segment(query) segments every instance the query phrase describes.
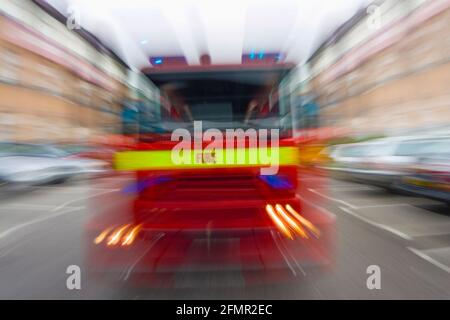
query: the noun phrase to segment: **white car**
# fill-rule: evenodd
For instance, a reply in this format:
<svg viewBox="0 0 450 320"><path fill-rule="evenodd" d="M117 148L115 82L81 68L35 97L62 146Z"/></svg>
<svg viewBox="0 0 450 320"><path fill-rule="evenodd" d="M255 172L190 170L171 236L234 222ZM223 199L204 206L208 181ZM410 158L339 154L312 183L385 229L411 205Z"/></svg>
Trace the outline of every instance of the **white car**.
<svg viewBox="0 0 450 320"><path fill-rule="evenodd" d="M108 166L105 162L97 160L83 159L70 159L66 158L66 153L52 146L45 145L18 143L0 143L0 180L2 184L26 186L63 182L75 176L96 174L104 172Z"/></svg>
<svg viewBox="0 0 450 320"><path fill-rule="evenodd" d="M427 148L439 141L447 139L449 137L440 137L425 136L421 137L400 137L379 139L364 143L359 143L336 146L332 152L331 157L334 162L334 166L326 168L341 174L340 176L351 180L364 183L378 186L389 189L397 189L398 184L402 176L409 173L411 166L417 162L419 158L427 154Z"/></svg>

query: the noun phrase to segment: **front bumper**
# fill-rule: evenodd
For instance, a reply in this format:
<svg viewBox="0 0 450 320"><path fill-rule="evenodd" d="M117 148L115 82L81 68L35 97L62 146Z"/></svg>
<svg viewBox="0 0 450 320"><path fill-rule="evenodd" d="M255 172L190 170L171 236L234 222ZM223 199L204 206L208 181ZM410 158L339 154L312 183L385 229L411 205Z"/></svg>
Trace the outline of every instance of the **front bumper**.
<svg viewBox="0 0 450 320"><path fill-rule="evenodd" d="M331 243L331 230L325 230L322 225L323 239L295 240L288 240L284 238L273 228L264 229L206 232L145 230L141 238L133 247L124 249L120 247L110 248L90 245L88 256L89 273L119 281L126 281L137 286L152 286L164 283L170 286L176 286L177 279L192 275L205 275L216 274L220 275L239 274L238 285L247 285L257 283L277 282L282 280L305 275L305 270L314 267L327 267L332 264Z"/></svg>
<svg viewBox="0 0 450 320"><path fill-rule="evenodd" d="M87 259L90 272L99 275L106 275L120 281L137 279L149 281L148 285L152 286L166 277L175 279L181 274L238 273L243 275L243 284L250 284L265 278L264 282L276 281L280 276L289 277L302 275L305 268L331 266L334 256L334 219L328 214L307 212L306 216L310 219L314 216L314 224L320 231L320 237L310 234L308 238L296 237L291 239L287 237L275 227L262 208L263 201L256 207L236 207L231 201L225 209L216 203L214 207L196 202L197 206L182 211L179 206L167 208L163 211L137 203L135 206L133 223L142 222L143 227L132 246L110 245L105 243L95 244L95 240L102 231L100 225L91 225L87 232ZM136 209L145 207L150 208L150 212L156 216L171 216L168 220L155 220L151 223L148 216L144 216ZM261 219L255 219L255 215L261 215ZM236 220L236 216L241 216L241 220Z"/></svg>

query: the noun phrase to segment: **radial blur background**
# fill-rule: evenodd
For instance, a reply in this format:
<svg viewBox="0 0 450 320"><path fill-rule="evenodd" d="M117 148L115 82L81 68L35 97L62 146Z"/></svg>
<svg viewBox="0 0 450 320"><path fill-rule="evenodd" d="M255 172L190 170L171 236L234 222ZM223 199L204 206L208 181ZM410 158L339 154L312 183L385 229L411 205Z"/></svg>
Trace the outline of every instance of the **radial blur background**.
<svg viewBox="0 0 450 320"><path fill-rule="evenodd" d="M230 1L190 0L147 1L59 0L0 0L0 299L32 298L68 299L115 298L183 298L410 299L450 299L450 1L446 0L304 0ZM233 81L257 84L269 91L276 82L279 108L289 110L278 123L291 134L300 147L299 166L309 173L299 179L301 201L307 206L328 212L336 217L335 262L327 273L305 279L292 287L225 287L216 283L236 282L236 278L200 277L202 285L180 290L154 289L120 294L116 287L90 282L83 271L82 290L67 290L66 283L68 265L85 265L85 229L96 213L131 209L127 187L134 182L132 176L115 171L114 154L135 148L136 132L167 133L174 128L172 121L191 121L196 107L187 105L179 90L183 83L158 77L167 70L185 70L212 66L258 67L272 70L287 69L283 76L253 79L237 76ZM381 266L382 289L372 291L366 286L367 268L371 265ZM252 114L254 108L264 114L266 105L256 103L242 113Z"/></svg>

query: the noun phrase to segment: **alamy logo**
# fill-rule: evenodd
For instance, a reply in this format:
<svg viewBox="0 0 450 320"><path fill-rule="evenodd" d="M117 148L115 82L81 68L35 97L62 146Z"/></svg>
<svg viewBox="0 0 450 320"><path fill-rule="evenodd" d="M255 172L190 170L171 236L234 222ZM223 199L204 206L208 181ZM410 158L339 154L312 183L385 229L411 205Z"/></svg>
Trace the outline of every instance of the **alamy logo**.
<svg viewBox="0 0 450 320"><path fill-rule="evenodd" d="M66 282L66 286L68 290L81 290L81 269L79 266L75 265L71 265L67 267L66 272L69 276L67 278Z"/></svg>
<svg viewBox="0 0 450 320"><path fill-rule="evenodd" d="M178 144L172 149L171 156L172 163L178 165L214 164L223 165L250 165L261 166L261 175L274 175L278 173L279 165L279 129L261 129L257 130L253 129L226 129L225 133L220 130L212 128L203 132L202 121L194 121L193 138L189 130L183 128L179 128L173 131L171 137L171 141L178 141ZM194 142L192 149L192 137ZM208 145L204 146L205 141Z"/></svg>
<svg viewBox="0 0 450 320"><path fill-rule="evenodd" d="M380 289L381 289L381 270L379 266L377 265L371 265L367 267L366 272L366 273L370 275L367 279L366 281L366 285L369 290Z"/></svg>
<svg viewBox="0 0 450 320"><path fill-rule="evenodd" d="M367 9L366 11L368 16L366 22L369 29L372 29L377 30L381 28L381 16L382 18L381 9L378 5L370 5Z"/></svg>
<svg viewBox="0 0 450 320"><path fill-rule="evenodd" d="M69 30L77 30L81 29L81 16L79 8L76 6L72 5L68 7L67 12L68 16L67 17L66 25Z"/></svg>

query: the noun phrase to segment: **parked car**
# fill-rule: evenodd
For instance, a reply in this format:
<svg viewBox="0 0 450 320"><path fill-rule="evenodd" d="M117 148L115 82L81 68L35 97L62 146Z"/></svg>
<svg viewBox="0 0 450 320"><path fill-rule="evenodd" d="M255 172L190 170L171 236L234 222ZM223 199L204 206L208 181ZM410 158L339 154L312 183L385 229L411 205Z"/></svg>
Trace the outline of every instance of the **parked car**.
<svg viewBox="0 0 450 320"><path fill-rule="evenodd" d="M442 201L450 205L450 140L443 140L429 145L425 150L428 154L419 159L417 163L412 169L410 174L402 178L399 187L402 190L412 194Z"/></svg>
<svg viewBox="0 0 450 320"><path fill-rule="evenodd" d="M19 143L0 143L0 179L3 185L26 186L63 182L77 175L84 174L93 174L102 172L105 167L105 163L95 160L71 159L66 158L67 153L55 147L46 145Z"/></svg>
<svg viewBox="0 0 450 320"><path fill-rule="evenodd" d="M63 150L67 155L67 156L71 158L84 159L89 159L100 160L112 165L114 155L115 151L114 149L100 146L82 145L75 145L72 144L68 145L64 145L57 147Z"/></svg>
<svg viewBox="0 0 450 320"><path fill-rule="evenodd" d="M379 139L370 142L344 145L336 147L331 156L334 162L333 166L328 167L331 171L338 172L338 177L354 181L378 186L392 190L398 190L398 186L402 177L410 172L412 165L418 162L418 159L422 157L428 153L427 149L433 144L438 142L447 140L447 137L427 137L402 137Z"/></svg>

